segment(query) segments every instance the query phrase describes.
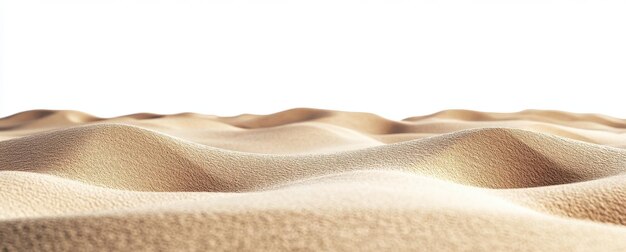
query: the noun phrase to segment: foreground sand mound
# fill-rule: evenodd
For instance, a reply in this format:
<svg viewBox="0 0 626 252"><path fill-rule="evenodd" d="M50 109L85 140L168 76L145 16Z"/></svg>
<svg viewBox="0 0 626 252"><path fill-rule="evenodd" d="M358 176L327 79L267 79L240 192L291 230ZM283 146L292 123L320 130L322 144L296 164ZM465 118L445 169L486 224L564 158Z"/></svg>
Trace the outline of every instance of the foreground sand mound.
<svg viewBox="0 0 626 252"><path fill-rule="evenodd" d="M172 115L136 114L113 118L100 118L76 111L27 111L0 120L0 214L0 246L6 250L313 250L431 250L626 251L626 178L625 121L600 115L584 115L553 111L527 111L505 114L457 110L394 121L370 114L310 109L294 109L270 115L243 115L236 117L219 117L187 113Z"/></svg>

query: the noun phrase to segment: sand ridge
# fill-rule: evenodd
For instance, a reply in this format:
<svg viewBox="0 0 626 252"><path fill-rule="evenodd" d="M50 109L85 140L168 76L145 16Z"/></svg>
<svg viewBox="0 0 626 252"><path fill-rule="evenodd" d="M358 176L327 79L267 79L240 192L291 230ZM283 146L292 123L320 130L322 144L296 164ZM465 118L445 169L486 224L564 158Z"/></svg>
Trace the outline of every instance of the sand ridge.
<svg viewBox="0 0 626 252"><path fill-rule="evenodd" d="M133 250L409 250L413 251L452 250L541 251L552 250L590 251L621 251L626 249L626 207L622 204L626 199L625 173L626 169L626 121L602 115L530 110L513 113L494 113L460 110L452 110L394 121L373 114L300 108L267 115L213 116L190 113L163 115L145 113L109 118L101 118L77 111L30 110L0 119L0 217L0 245L7 250Z"/></svg>

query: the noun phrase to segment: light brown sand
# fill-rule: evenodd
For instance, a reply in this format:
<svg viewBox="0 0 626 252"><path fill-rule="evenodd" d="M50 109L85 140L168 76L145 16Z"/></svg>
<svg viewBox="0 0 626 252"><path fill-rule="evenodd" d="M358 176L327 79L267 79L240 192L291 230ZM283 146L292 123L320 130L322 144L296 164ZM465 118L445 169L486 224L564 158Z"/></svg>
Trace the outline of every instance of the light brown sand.
<svg viewBox="0 0 626 252"><path fill-rule="evenodd" d="M626 251L626 149L626 120L599 115L576 114L554 111L524 111L516 113L488 113L454 110L396 121L370 114L308 109L295 109L270 115L244 115L228 118L187 113L174 115L137 114L105 119L74 111L27 111L0 120L0 251L144 251L296 250L393 251Z"/></svg>

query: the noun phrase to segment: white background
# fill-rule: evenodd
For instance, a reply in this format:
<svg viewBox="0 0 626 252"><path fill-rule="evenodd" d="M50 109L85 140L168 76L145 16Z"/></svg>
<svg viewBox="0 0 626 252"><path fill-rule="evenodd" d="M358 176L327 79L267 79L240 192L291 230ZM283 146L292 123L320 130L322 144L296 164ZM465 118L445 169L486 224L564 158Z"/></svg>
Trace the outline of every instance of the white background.
<svg viewBox="0 0 626 252"><path fill-rule="evenodd" d="M31 109L66 109L81 110L101 117L140 112L171 113L193 111L207 114L232 115L243 113L270 113L295 107L308 107L371 112L395 119L435 112L444 109L459 108L490 111L515 111L529 108L601 113L626 118L623 87L626 83L626 3L602 1L263 1L61 1L4 0L2 6L0 108L0 117Z"/></svg>

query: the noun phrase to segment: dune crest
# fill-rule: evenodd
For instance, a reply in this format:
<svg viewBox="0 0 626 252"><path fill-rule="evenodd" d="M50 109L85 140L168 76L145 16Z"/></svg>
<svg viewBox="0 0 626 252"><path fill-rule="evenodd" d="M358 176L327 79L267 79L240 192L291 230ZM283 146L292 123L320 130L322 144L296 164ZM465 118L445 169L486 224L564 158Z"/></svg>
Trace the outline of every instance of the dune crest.
<svg viewBox="0 0 626 252"><path fill-rule="evenodd" d="M626 121L602 115L530 110L513 113L492 113L463 110L452 110L394 121L373 114L300 108L267 115L249 115L222 117L187 113L168 115L142 113L110 118L101 118L77 111L27 111L0 119L0 199L0 247L3 251L42 250L67 251L75 250L132 251L172 250L387 250L433 251L450 250L543 251L549 250L626 251L626 185Z"/></svg>

